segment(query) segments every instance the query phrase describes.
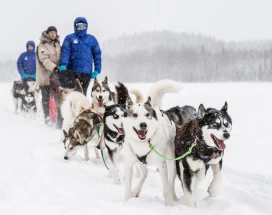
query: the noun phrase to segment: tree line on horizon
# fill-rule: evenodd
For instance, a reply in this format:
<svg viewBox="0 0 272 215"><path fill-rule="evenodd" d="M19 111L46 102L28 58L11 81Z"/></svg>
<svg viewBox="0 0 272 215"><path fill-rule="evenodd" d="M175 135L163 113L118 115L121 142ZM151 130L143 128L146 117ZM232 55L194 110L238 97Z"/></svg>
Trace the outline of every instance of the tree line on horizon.
<svg viewBox="0 0 272 215"><path fill-rule="evenodd" d="M167 78L183 82L272 82L272 41L254 41L234 42L228 43L209 37L198 34L177 33L168 31L155 31L129 35L107 41L101 45L103 55L102 60L102 76L107 75L111 81L134 82L152 82ZM16 66L16 61L11 59L5 62L0 62L0 82L12 81L20 79Z"/></svg>

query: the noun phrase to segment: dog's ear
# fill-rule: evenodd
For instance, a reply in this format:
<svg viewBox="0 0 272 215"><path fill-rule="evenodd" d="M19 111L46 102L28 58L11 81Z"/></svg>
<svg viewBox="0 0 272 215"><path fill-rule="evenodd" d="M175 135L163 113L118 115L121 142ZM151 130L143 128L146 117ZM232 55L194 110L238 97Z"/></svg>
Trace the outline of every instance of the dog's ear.
<svg viewBox="0 0 272 215"><path fill-rule="evenodd" d="M65 138L68 137L68 133L63 129L63 133Z"/></svg>
<svg viewBox="0 0 272 215"><path fill-rule="evenodd" d="M81 137L78 131L79 130L75 130L74 134L74 138L81 143Z"/></svg>
<svg viewBox="0 0 272 215"><path fill-rule="evenodd" d="M145 104L150 106L151 107L152 107L151 102L151 97L149 95L147 102L146 100Z"/></svg>
<svg viewBox="0 0 272 215"><path fill-rule="evenodd" d="M127 109L129 109L133 106L133 102L129 96L128 95L126 102Z"/></svg>
<svg viewBox="0 0 272 215"><path fill-rule="evenodd" d="M85 112L83 111L89 110L84 108L85 107L80 107L80 112Z"/></svg>
<svg viewBox="0 0 272 215"><path fill-rule="evenodd" d="M221 110L221 111L226 112L227 112L228 106L227 102L226 101L224 105Z"/></svg>
<svg viewBox="0 0 272 215"><path fill-rule="evenodd" d="M204 117L206 112L205 108L203 104L200 104L200 105L198 109L198 118L200 118L200 119Z"/></svg>
<svg viewBox="0 0 272 215"><path fill-rule="evenodd" d="M108 80L107 76L106 76L103 82L102 83L102 84L107 85L108 84Z"/></svg>
<svg viewBox="0 0 272 215"><path fill-rule="evenodd" d="M93 84L98 83L97 78L95 76L94 82L95 83Z"/></svg>

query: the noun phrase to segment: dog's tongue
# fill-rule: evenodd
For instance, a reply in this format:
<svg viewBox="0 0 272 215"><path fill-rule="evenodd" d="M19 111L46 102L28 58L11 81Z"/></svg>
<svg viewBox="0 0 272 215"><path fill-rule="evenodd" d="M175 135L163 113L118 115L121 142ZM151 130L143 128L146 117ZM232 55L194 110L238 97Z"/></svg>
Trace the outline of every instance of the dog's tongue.
<svg viewBox="0 0 272 215"><path fill-rule="evenodd" d="M216 140L217 144L217 145L220 150L224 150L226 147L225 143L224 145L224 140L220 140L218 139Z"/></svg>
<svg viewBox="0 0 272 215"><path fill-rule="evenodd" d="M98 100L98 103L99 107L103 107L103 100Z"/></svg>
<svg viewBox="0 0 272 215"><path fill-rule="evenodd" d="M140 138L145 138L147 131L145 130L138 130L138 136L142 137Z"/></svg>
<svg viewBox="0 0 272 215"><path fill-rule="evenodd" d="M119 134L124 135L124 133L125 133L123 128L118 128L118 130Z"/></svg>

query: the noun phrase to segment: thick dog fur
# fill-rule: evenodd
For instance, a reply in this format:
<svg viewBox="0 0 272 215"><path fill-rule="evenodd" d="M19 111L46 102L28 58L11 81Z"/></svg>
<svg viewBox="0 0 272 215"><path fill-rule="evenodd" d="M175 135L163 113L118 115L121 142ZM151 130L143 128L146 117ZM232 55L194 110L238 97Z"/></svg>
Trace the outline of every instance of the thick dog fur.
<svg viewBox="0 0 272 215"><path fill-rule="evenodd" d="M180 126L185 123L196 118L197 117L197 113L195 108L191 106L186 105L186 106L181 107L177 106L169 109L169 110L163 112L175 123L175 124Z"/></svg>
<svg viewBox="0 0 272 215"><path fill-rule="evenodd" d="M117 163L120 151L123 149L125 134L123 126L123 119L125 115L125 111L123 106L118 104L114 104L116 105L106 106L105 108L105 112L103 117L104 127L105 146L106 146L110 163L110 173L113 179L113 184L118 184L119 182L119 178L117 166Z"/></svg>
<svg viewBox="0 0 272 215"><path fill-rule="evenodd" d="M156 150L160 152L163 156L170 157L174 157L174 142L176 131L174 123L171 123L167 115L163 114L159 108L151 105L151 103L160 106L164 94L168 92L180 92L180 87L178 83L174 81L165 80L156 83L151 89L151 91L155 101L151 102L153 98L149 98L145 103L138 103L134 104L130 98L127 99L127 110L128 116L123 120L126 137L125 138L124 150L125 160L125 201L132 197L138 197L140 193L148 173L146 164L157 166L160 174L163 186L163 192L164 200L166 205L172 205L177 199L174 188L173 183L169 187L169 181L174 182L176 170L174 162L167 162L149 148L149 141L153 145ZM141 177L137 186L131 192L132 176L132 168L135 163L141 170ZM171 177L168 179L168 170Z"/></svg>
<svg viewBox="0 0 272 215"><path fill-rule="evenodd" d="M205 109L203 105L201 104L198 110L198 118L197 118L177 127L177 132L175 142L175 156L178 157L187 152L194 142L196 142L196 146L194 146L192 153L188 155L184 158L176 162L177 174L181 181L187 206L195 207L194 197L195 189L197 186L205 176L210 165L213 171L213 180L208 189L209 196L214 196L219 192L221 185L222 175L221 171L222 167L222 159L225 147L224 140L227 140L230 136L229 132L231 131L232 121L227 112L227 104L226 102L222 109L218 111L218 110L211 108Z"/></svg>
<svg viewBox="0 0 272 215"><path fill-rule="evenodd" d="M34 93L28 92L26 94L22 96L22 110L24 117L25 117L29 116L31 119L35 119L36 117L36 113L37 111L35 97Z"/></svg>
<svg viewBox="0 0 272 215"><path fill-rule="evenodd" d="M111 91L108 85L108 80L106 76L104 80L101 84L100 84L95 77L94 82L91 94L93 107L95 111L101 115L103 115L105 111L104 105L108 106L111 105L116 104L115 97L115 93Z"/></svg>
<svg viewBox="0 0 272 215"><path fill-rule="evenodd" d="M13 99L14 109L15 114L18 114L21 110L22 112L22 96L25 95L25 92L23 84L21 80L19 81L14 81L13 85L12 90L11 89Z"/></svg>
<svg viewBox="0 0 272 215"><path fill-rule="evenodd" d="M64 101L61 106L61 112L64 119L63 121L63 125L62 130L68 131L71 126L72 128L75 119L83 110L92 108L91 107L91 104L88 99L85 95L79 92L74 91L69 93ZM64 137L62 134L62 137L61 142L62 142Z"/></svg>
<svg viewBox="0 0 272 215"><path fill-rule="evenodd" d="M101 141L105 140L104 139L104 134L103 127L100 127L100 125L102 122L102 117L98 114L95 113L90 110L85 110L77 116L74 122L72 127L67 132L63 129L64 137L64 141L63 139L64 146L66 151L65 152L64 159L67 160L71 158L80 148L84 147L84 154L85 160L89 160L89 155L88 148L87 144L89 139L95 136L98 136L97 141L97 145L102 145ZM99 126L100 129L98 129ZM99 130L99 132L96 131Z"/></svg>

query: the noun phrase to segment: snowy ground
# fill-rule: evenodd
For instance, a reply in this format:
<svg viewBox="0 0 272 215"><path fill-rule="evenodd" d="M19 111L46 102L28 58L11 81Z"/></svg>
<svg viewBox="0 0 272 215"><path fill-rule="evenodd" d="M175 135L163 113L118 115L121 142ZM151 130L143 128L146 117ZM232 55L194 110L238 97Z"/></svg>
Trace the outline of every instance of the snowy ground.
<svg viewBox="0 0 272 215"><path fill-rule="evenodd" d="M124 181L119 185L113 185L101 160L95 160L93 150L90 154L91 160L87 162L83 161L82 152L70 162L63 159L64 152L63 145L59 144L60 131L44 125L41 119L33 120L25 119L20 115L12 114L13 107L10 92L11 84L0 84L0 108L1 128L0 169L0 215L14 214L41 215L58 215L110 214L114 215L167 214L272 214L272 158L271 153L272 147L270 138L272 115L272 83L253 84L229 83L205 84L183 84L183 91L178 95L167 95L164 100L164 109L179 105L191 105L197 108L201 102L207 107L221 108L226 100L229 106L229 112L233 121L233 129L225 151L223 171L223 185L220 194L214 198L209 198L206 191L211 179L211 171L196 194L197 204L197 209L192 209L185 206L180 182L176 179L176 190L181 200L172 207L164 206L162 195L162 187L159 175L153 167L149 168L149 174L140 197L124 203ZM145 92L151 84L127 84L129 89L136 87ZM119 167L120 176L123 174L122 158ZM133 181L137 180L134 176Z"/></svg>

